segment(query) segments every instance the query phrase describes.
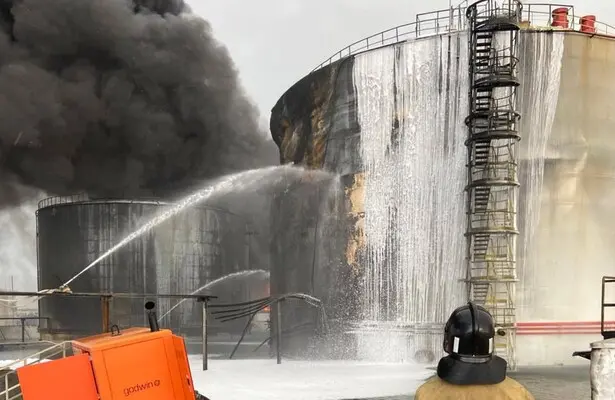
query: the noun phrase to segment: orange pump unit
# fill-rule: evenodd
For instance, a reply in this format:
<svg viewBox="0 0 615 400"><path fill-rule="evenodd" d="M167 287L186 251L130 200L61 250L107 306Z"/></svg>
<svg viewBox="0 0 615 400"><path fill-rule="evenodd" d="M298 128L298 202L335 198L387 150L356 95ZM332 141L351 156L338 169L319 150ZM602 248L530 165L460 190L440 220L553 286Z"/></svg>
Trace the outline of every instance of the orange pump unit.
<svg viewBox="0 0 615 400"><path fill-rule="evenodd" d="M150 328L133 328L122 331L117 330L107 333L73 341L72 345L74 355L66 358L18 368L17 372L24 400L117 400L121 399L142 400L194 400L198 398L194 389L185 346L183 338L173 335L170 330L159 330L153 308L153 303L148 301Z"/></svg>

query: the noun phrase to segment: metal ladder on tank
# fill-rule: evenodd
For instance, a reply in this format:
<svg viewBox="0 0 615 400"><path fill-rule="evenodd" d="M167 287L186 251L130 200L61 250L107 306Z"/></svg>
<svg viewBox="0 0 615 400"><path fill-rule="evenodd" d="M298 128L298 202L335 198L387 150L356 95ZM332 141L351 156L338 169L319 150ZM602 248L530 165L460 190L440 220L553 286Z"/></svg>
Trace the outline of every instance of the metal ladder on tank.
<svg viewBox="0 0 615 400"><path fill-rule="evenodd" d="M0 400L12 400L23 399L20 385L18 381L16 369L20 367L41 363L47 360L52 360L62 358L72 354L72 342L68 341L56 344L19 360L0 366Z"/></svg>
<svg viewBox="0 0 615 400"><path fill-rule="evenodd" d="M496 326L506 332L505 336L495 336L495 353L506 359L510 369L516 369L515 344L516 340L515 301L517 216L517 196L519 184L517 174L517 143L520 138L517 130L520 116L516 111L517 65L518 35L522 3L516 0L507 0L502 4L493 0L481 0L469 6L466 13L469 32L469 114L465 121L468 128L468 137L466 143L468 150L467 219L467 277L469 298L478 304L483 306L493 315Z"/></svg>

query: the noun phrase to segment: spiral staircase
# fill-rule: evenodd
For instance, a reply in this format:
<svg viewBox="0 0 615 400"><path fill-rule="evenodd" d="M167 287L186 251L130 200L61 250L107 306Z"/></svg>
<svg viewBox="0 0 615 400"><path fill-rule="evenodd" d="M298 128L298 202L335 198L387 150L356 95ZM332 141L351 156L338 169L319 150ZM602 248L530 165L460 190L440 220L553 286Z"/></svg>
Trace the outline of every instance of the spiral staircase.
<svg viewBox="0 0 615 400"><path fill-rule="evenodd" d="M466 11L469 33L469 77L470 81L469 102L469 114L465 121L468 128L467 146L468 150L467 216L468 222L466 234L468 267L467 278L470 299L486 308L493 315L496 326L502 329L507 335L496 337L495 348L496 354L506 359L511 369L515 369L515 287L516 277L517 199L519 183L517 173L517 144L519 140L518 123L520 116L516 110L516 89L520 85L517 77L518 51L518 39L521 10L521 2L514 0L507 0L502 4L493 0L481 0L469 6Z"/></svg>

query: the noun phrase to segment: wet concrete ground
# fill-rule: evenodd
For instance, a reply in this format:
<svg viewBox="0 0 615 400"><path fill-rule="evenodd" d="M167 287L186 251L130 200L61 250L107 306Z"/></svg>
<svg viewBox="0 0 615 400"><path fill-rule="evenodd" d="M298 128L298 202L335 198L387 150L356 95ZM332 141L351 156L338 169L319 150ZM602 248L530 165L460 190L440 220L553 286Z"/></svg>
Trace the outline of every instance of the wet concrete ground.
<svg viewBox="0 0 615 400"><path fill-rule="evenodd" d="M510 373L510 377L517 380L525 386L534 396L538 400L590 400L589 360L586 366L552 367L530 367L520 368L519 371ZM1 352L4 359L18 359L39 350L34 346L26 350L11 348L13 349L5 349ZM410 400L415 397L411 394L408 395L382 398L373 398L370 400ZM255 356L252 352L254 344L249 342L245 345L250 348L249 350L239 351L239 358L243 358L248 355ZM234 343L223 343L232 349ZM217 354L213 353L213 359ZM343 399L346 400L356 400L354 399Z"/></svg>
<svg viewBox="0 0 615 400"><path fill-rule="evenodd" d="M536 367L521 369L515 373L509 375L524 385L534 396L538 400L587 400L591 399L589 370L589 360L587 366L561 367Z"/></svg>

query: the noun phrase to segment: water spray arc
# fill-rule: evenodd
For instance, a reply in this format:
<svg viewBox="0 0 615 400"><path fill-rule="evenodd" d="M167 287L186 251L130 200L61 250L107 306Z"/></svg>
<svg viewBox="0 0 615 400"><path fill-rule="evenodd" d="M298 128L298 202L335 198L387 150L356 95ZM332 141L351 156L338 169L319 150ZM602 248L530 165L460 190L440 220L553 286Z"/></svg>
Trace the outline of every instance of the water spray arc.
<svg viewBox="0 0 615 400"><path fill-rule="evenodd" d="M330 174L323 171L308 171L304 168L291 166L272 166L263 168L254 169L224 176L211 185L184 198L173 207L152 219L98 257L87 266L56 289L44 289L39 292L44 293L52 291L70 291L69 285L89 270L133 240L143 235L153 228L189 207L215 198L233 192L245 190L258 190L268 185L287 184L294 180L308 178L315 181L330 178Z"/></svg>
<svg viewBox="0 0 615 400"><path fill-rule="evenodd" d="M242 303L230 304L218 304L210 306L219 310L213 311L212 315L221 322L226 322L246 317L250 317L249 318L237 343L230 355L228 359L232 359L248 331L252 321L256 314L266 308L274 306L276 313L275 320L276 332L271 332L270 337L261 342L254 351L258 350L263 345L268 342L270 343L275 339L278 365L281 363L282 349L281 342L284 336L299 327L292 327L289 329L282 329L282 303L286 300L299 300L314 308L318 309L319 313L318 328L320 332L324 334L328 333L329 327L325 308L321 300L313 296L303 293L288 293L282 295L265 298Z"/></svg>
<svg viewBox="0 0 615 400"><path fill-rule="evenodd" d="M519 114L516 110L516 89L519 84L517 73L518 35L522 5L518 0L507 0L501 8L492 0L481 0L467 8L469 32L469 115L465 121L468 128L466 145L468 149L467 222L467 277L469 298L487 308L493 316L497 326L505 330L507 334L496 339L495 352L507 360L511 369L515 369L515 305L516 259L518 178L517 174L518 160L517 151Z"/></svg>
<svg viewBox="0 0 615 400"><path fill-rule="evenodd" d="M211 289L220 284L237 279L244 279L256 275L263 276L269 279L269 272L262 270L249 270L245 271L240 271L235 273L229 274L214 280L202 286L191 293L191 295L199 294L201 292L207 289ZM158 322L162 321L164 317L168 315L174 310L186 301L188 299L182 299L176 304L158 318Z"/></svg>

